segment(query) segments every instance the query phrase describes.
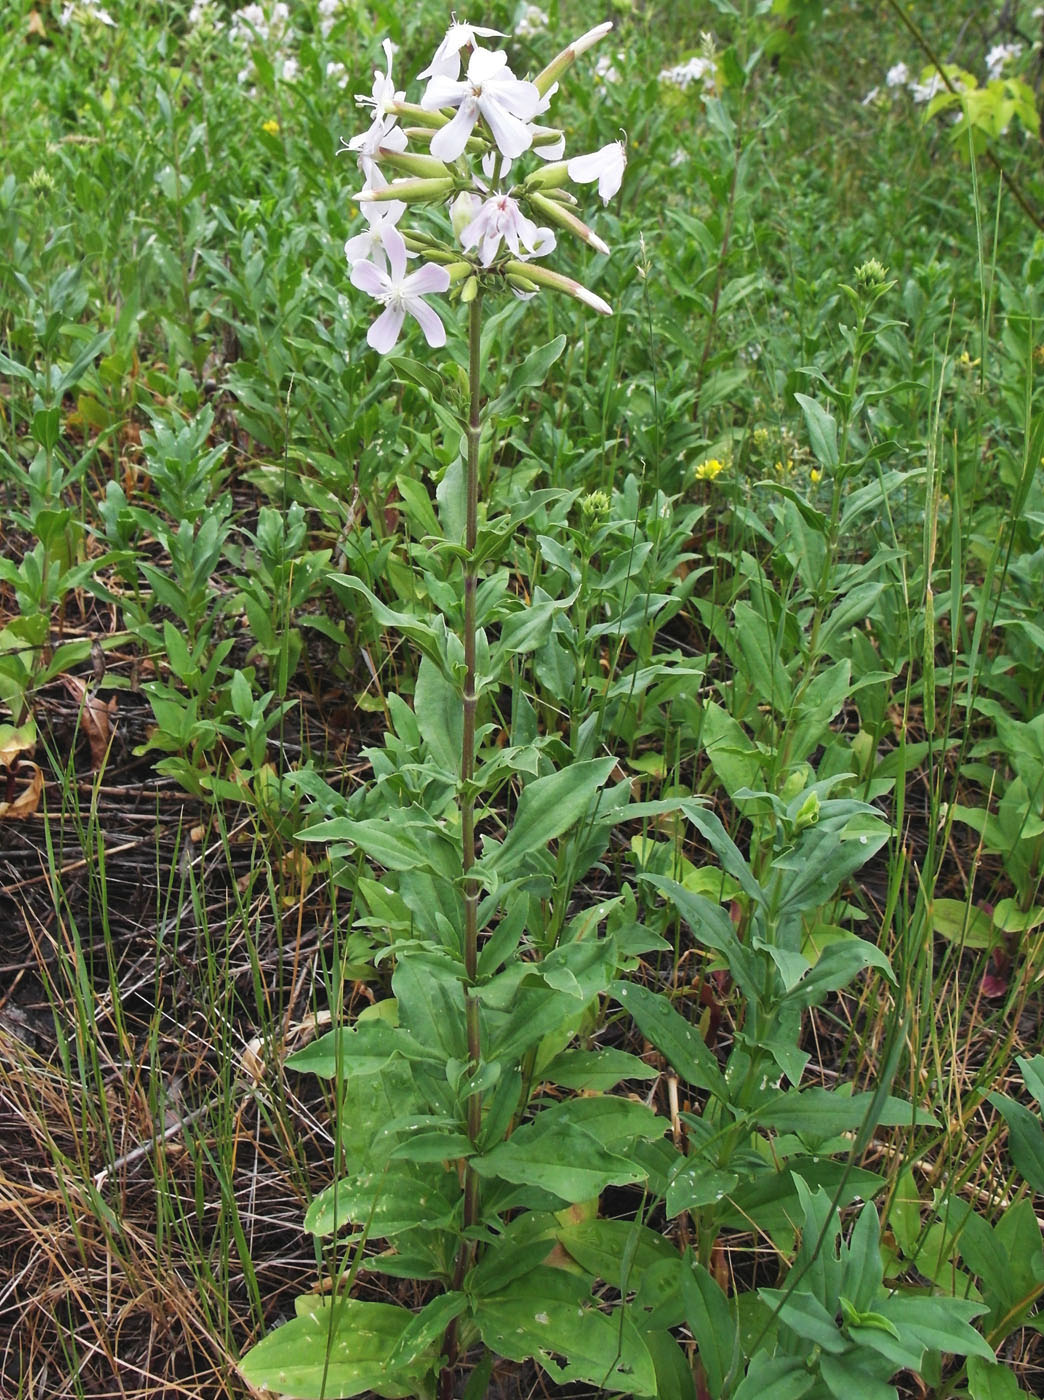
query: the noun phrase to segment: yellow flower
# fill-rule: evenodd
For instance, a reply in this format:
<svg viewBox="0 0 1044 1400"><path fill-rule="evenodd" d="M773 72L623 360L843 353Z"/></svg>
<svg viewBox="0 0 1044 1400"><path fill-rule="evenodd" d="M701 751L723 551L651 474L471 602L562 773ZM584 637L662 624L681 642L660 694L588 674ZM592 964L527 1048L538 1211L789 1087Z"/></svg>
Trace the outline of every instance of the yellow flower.
<svg viewBox="0 0 1044 1400"><path fill-rule="evenodd" d="M279 122L273 119L269 119L263 123L262 130L273 136L279 133L280 129Z"/></svg>
<svg viewBox="0 0 1044 1400"><path fill-rule="evenodd" d="M821 469L813 468L810 471L810 479L813 484L818 484L822 478L822 473Z"/></svg>
<svg viewBox="0 0 1044 1400"><path fill-rule="evenodd" d="M725 464L717 458L710 458L700 463L695 470L695 479L711 481L725 470Z"/></svg>

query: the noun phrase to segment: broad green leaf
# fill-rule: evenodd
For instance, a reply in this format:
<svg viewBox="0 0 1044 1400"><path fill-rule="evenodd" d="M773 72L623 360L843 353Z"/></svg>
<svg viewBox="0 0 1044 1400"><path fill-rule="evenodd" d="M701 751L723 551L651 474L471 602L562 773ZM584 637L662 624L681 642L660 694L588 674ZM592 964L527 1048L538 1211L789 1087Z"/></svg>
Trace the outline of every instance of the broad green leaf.
<svg viewBox="0 0 1044 1400"><path fill-rule="evenodd" d="M1043 1111L1044 1109L1044 1055L1038 1055L1032 1058L1021 1056L1016 1057L1016 1062L1022 1073L1027 1088L1032 1094Z"/></svg>
<svg viewBox="0 0 1044 1400"><path fill-rule="evenodd" d="M758 1288L758 1294L778 1315L781 1321L800 1337L828 1352L839 1354L845 1351L848 1345L841 1333L834 1318L816 1297L799 1289L788 1294L786 1289Z"/></svg>
<svg viewBox="0 0 1044 1400"><path fill-rule="evenodd" d="M508 1139L483 1156L472 1159L471 1166L481 1176L541 1188L569 1203L591 1200L609 1185L633 1184L643 1180L645 1173L622 1153L611 1152L593 1133L566 1121L560 1121L550 1129L538 1130L538 1122L523 1125Z"/></svg>
<svg viewBox="0 0 1044 1400"><path fill-rule="evenodd" d="M514 818L503 844L491 853L486 862L507 880L532 851L547 848L548 844L579 822L585 815L592 799L615 766L616 759L607 758L581 762L528 783L522 792Z"/></svg>
<svg viewBox="0 0 1044 1400"><path fill-rule="evenodd" d="M883 1281L883 1265L880 1248L880 1228L876 1207L868 1201L860 1212L847 1245L842 1247L842 1293L865 1316L880 1294Z"/></svg>
<svg viewBox="0 0 1044 1400"><path fill-rule="evenodd" d="M542 1077L548 1081L569 1088L608 1091L623 1080L656 1078L658 1072L636 1056L624 1051L607 1047L591 1051L576 1049L563 1052L542 1069Z"/></svg>
<svg viewBox="0 0 1044 1400"><path fill-rule="evenodd" d="M691 1086L705 1089L722 1099L728 1098L725 1082L715 1057L696 1028L673 1008L664 993L655 992L637 983L618 981L611 984L610 993L630 1014L641 1032L666 1058L678 1075Z"/></svg>
<svg viewBox="0 0 1044 1400"><path fill-rule="evenodd" d="M816 1384L816 1376L806 1366L804 1357L770 1356L764 1352L758 1352L751 1361L745 1378L733 1393L733 1400L798 1400Z"/></svg>
<svg viewBox="0 0 1044 1400"><path fill-rule="evenodd" d="M980 1333L971 1326L971 1320L987 1310L985 1304L959 1298L926 1296L902 1292L881 1300L876 1309L894 1323L903 1337L913 1336L926 1348L949 1354L982 1357L991 1363L994 1359L994 1353Z"/></svg>
<svg viewBox="0 0 1044 1400"><path fill-rule="evenodd" d="M972 1400L1021 1400L1028 1394L1020 1386L1015 1375L1009 1366L995 1361L990 1362L976 1355L968 1358L967 1369L969 1392Z"/></svg>
<svg viewBox="0 0 1044 1400"><path fill-rule="evenodd" d="M1022 1104L995 1091L987 1096L989 1101L1003 1116L1008 1126L1008 1148L1015 1166L1032 1189L1037 1192L1044 1192L1044 1129L1039 1118Z"/></svg>
<svg viewBox="0 0 1044 1400"><path fill-rule="evenodd" d="M830 1392L838 1400L896 1400L896 1388L858 1363L859 1352L851 1348L847 1354L839 1357L826 1354L820 1358L820 1373Z"/></svg>
<svg viewBox="0 0 1044 1400"><path fill-rule="evenodd" d="M533 1356L557 1384L582 1381L604 1389L651 1397L656 1393L656 1373L644 1342L626 1314L604 1312L589 1298L583 1279L575 1280L561 1270L539 1268L514 1284L510 1292L476 1301L473 1313L484 1343L498 1354L519 1362Z"/></svg>
<svg viewBox="0 0 1044 1400"><path fill-rule="evenodd" d="M461 695L428 657L422 657L418 668L414 696L414 707L418 728L435 762L442 771L456 778L460 770L462 733L463 725Z"/></svg>
<svg viewBox="0 0 1044 1400"><path fill-rule="evenodd" d="M839 464L836 420L816 400L804 394L795 393L794 397L802 409L808 427L810 444L814 455L822 467L832 474Z"/></svg>
<svg viewBox="0 0 1044 1400"><path fill-rule="evenodd" d="M848 1095L841 1094L834 1090L813 1087L803 1090L790 1090L759 1108L753 1113L753 1121L775 1128L778 1132L789 1132L820 1141L864 1126L875 1096L871 1091ZM930 1113L896 1097L887 1096L876 1116L877 1123L884 1126L939 1125L937 1119Z"/></svg>
<svg viewBox="0 0 1044 1400"><path fill-rule="evenodd" d="M990 916L976 906L970 906L963 900L936 898L930 904L930 918L933 933L958 946L976 949L993 949L1000 941L998 930Z"/></svg>
<svg viewBox="0 0 1044 1400"><path fill-rule="evenodd" d="M724 1294L707 1270L695 1260L690 1267L684 1267L681 1276L681 1291L686 1320L699 1349L699 1354L712 1400L717 1400L739 1345L736 1324Z"/></svg>
<svg viewBox="0 0 1044 1400"><path fill-rule="evenodd" d="M346 1079L353 1075L378 1073L393 1057L402 1056L411 1059L431 1059L435 1051L418 1045L408 1034L380 1021L368 1021L329 1032L287 1058L286 1066L302 1073L312 1073L331 1080L340 1073Z"/></svg>
<svg viewBox="0 0 1044 1400"><path fill-rule="evenodd" d="M621 1262L628 1255L631 1260L628 1279L623 1281L633 1288L644 1271L661 1260L678 1258L673 1245L661 1234L635 1221L596 1219L557 1227L555 1234L557 1241L576 1262L593 1277L601 1279L617 1288L621 1283Z"/></svg>
<svg viewBox="0 0 1044 1400"><path fill-rule="evenodd" d="M305 1229L315 1236L326 1236L349 1226L365 1230L370 1239L389 1238L418 1229L443 1229L452 1225L458 1212L460 1194L456 1170L438 1171L429 1163L422 1168L388 1168L382 1171L367 1171L334 1182L315 1197L305 1216Z"/></svg>
<svg viewBox="0 0 1044 1400"><path fill-rule="evenodd" d="M252 1386L309 1400L329 1400L333 1396L348 1398L370 1391L385 1397L408 1397L419 1393L424 1368L404 1366L397 1374L389 1361L413 1316L407 1309L387 1304L350 1299L324 1300L314 1297L298 1300L300 1315L274 1330L246 1354L237 1368Z"/></svg>

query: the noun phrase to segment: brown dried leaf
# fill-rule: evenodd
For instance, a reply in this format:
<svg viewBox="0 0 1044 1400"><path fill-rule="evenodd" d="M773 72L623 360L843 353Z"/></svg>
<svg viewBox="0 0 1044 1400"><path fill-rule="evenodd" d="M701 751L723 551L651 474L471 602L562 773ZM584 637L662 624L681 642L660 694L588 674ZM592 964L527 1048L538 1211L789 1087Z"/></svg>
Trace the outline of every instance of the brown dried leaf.
<svg viewBox="0 0 1044 1400"><path fill-rule="evenodd" d="M64 675L60 679L80 707L82 725L88 739L92 771L99 771L103 766L112 735L112 719L116 711L116 699L114 695L106 705L95 693L89 691L85 679L76 676Z"/></svg>
<svg viewBox="0 0 1044 1400"><path fill-rule="evenodd" d="M28 782L11 801L0 800L0 819L17 820L29 817L37 811L43 792L44 782L42 769L33 762L22 760L18 762L14 777L15 786L27 778Z"/></svg>

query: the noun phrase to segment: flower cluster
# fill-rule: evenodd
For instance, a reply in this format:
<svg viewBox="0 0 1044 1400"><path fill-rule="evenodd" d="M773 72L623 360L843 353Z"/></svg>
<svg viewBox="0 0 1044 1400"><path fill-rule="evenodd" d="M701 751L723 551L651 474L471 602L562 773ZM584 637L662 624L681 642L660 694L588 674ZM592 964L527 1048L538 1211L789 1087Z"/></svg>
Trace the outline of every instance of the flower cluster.
<svg viewBox="0 0 1044 1400"><path fill-rule="evenodd" d="M693 84L699 84L705 94L712 95L716 92L717 78L717 64L714 58L703 56L694 56L681 64L661 70L658 76L658 81L685 90Z"/></svg>
<svg viewBox="0 0 1044 1400"><path fill-rule="evenodd" d="M374 297L384 308L368 332L368 344L383 354L395 346L407 315L414 317L431 346L445 344L446 328L424 297L456 286L463 301L472 301L482 287L504 286L524 300L545 287L563 291L606 315L612 308L578 282L537 263L556 249L556 229L571 232L603 255L610 249L575 213L577 201L565 184L595 184L604 204L619 191L626 161L624 142L614 141L594 152L566 158L564 134L542 122L565 70L613 27L606 22L565 48L536 78L519 78L510 68L507 53L481 42L504 37L499 31L454 20L427 67L418 76L426 84L418 102L408 102L393 78L394 45L384 40L385 68L375 70L371 92L355 99L370 115L370 126L347 141L363 176L363 188L356 194L368 226L344 245L352 285ZM408 206L442 206L449 229L439 234L399 227ZM415 270L407 271L410 259L424 258ZM523 174L517 164L524 159L532 167Z"/></svg>
<svg viewBox="0 0 1044 1400"><path fill-rule="evenodd" d="M894 96L903 91L908 91L913 102L919 105L927 104L947 89L946 82L936 69L926 68L918 77L914 77L906 63L901 61L891 66L885 74L884 86L887 91L883 94L880 85L873 87L862 100L863 106L880 105L886 96ZM1023 46L1017 42L995 44L985 55L986 78L989 84L1010 76L1010 71L1022 54ZM948 67L951 85L958 91L966 90L969 82L974 86L974 79L967 74L967 83L958 70ZM1040 14L1044 17L1044 7L1040 7Z"/></svg>

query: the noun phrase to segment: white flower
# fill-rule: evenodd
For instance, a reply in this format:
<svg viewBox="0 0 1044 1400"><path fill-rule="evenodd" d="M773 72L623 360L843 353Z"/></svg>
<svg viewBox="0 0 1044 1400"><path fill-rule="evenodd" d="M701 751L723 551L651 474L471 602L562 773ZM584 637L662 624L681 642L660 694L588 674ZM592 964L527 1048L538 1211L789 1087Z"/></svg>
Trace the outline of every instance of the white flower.
<svg viewBox="0 0 1044 1400"><path fill-rule="evenodd" d="M352 266L350 277L352 285L374 297L385 308L370 327L366 342L379 353L388 353L396 344L407 313L417 320L428 344L436 349L446 343L446 331L438 314L422 299L429 293L447 291L450 283L449 272L443 267L428 262L407 276L406 244L397 229L390 227L384 231L383 242L389 265L388 271L371 261L359 261Z"/></svg>
<svg viewBox="0 0 1044 1400"><path fill-rule="evenodd" d="M95 0L82 0L78 3L67 3L62 10L59 21L64 28L75 18L78 22L85 24L95 23L115 28L116 23L109 13Z"/></svg>
<svg viewBox="0 0 1044 1400"><path fill-rule="evenodd" d="M987 78L991 81L1000 77L1005 67L1018 58L1022 51L1022 45L1018 43L998 44L989 50L986 56Z"/></svg>
<svg viewBox="0 0 1044 1400"><path fill-rule="evenodd" d="M626 163L626 152L623 142L618 141L608 144L596 152L572 158L567 163L567 172L570 179L582 184L597 180L599 195L605 205L619 191Z"/></svg>
<svg viewBox="0 0 1044 1400"><path fill-rule="evenodd" d="M901 61L888 69L885 78L886 87L892 88L905 86L909 81L909 70L907 64Z"/></svg>
<svg viewBox="0 0 1044 1400"><path fill-rule="evenodd" d="M608 55L603 55L595 62L594 75L597 81L614 84L621 80L621 75L619 71L614 65L613 61ZM623 56L617 55L618 60Z"/></svg>
<svg viewBox="0 0 1044 1400"><path fill-rule="evenodd" d="M940 92L946 90L946 84L938 72L933 72L927 81L910 83L910 90L913 101L919 104L928 103ZM960 84L955 82L955 86L959 88Z"/></svg>
<svg viewBox="0 0 1044 1400"><path fill-rule="evenodd" d="M349 140L348 149L357 153L359 166L368 184L372 184L376 168L376 159L381 146L395 152L404 152L407 146L407 137L398 124L393 105L404 97L404 92L396 92L391 75L393 52L391 41L386 39L382 45L387 59L387 70L385 74L375 68L371 96L356 95L356 104L373 109L374 117L370 127Z"/></svg>
<svg viewBox="0 0 1044 1400"><path fill-rule="evenodd" d="M437 75L450 77L456 80L460 72L460 50L464 47L474 45L475 37L504 37L503 33L490 28L474 26L467 23L453 21L428 67L418 74L418 79L430 78Z"/></svg>
<svg viewBox="0 0 1044 1400"><path fill-rule="evenodd" d="M361 208L368 225L365 231L347 240L344 246L345 255L350 267L365 260L379 267L385 268L389 265L385 240L388 233L395 228L406 208L405 202L395 200L377 203L363 203Z"/></svg>
<svg viewBox="0 0 1044 1400"><path fill-rule="evenodd" d="M300 70L298 61L295 57L291 56L282 60L280 76L283 81L292 82L298 78Z"/></svg>
<svg viewBox="0 0 1044 1400"><path fill-rule="evenodd" d="M518 37L526 39L535 37L547 30L549 23L548 14L534 4L527 4L514 30L514 34Z"/></svg>
<svg viewBox="0 0 1044 1400"><path fill-rule="evenodd" d="M331 81L336 80L337 87L341 89L346 88L348 81L348 75L347 70L344 64L336 61L329 61L326 66L325 71L326 78Z"/></svg>
<svg viewBox="0 0 1044 1400"><path fill-rule="evenodd" d="M684 63L662 70L658 75L658 80L678 87L684 90L694 83L699 82L706 91L713 92L716 85L716 64L713 59L703 56L694 56Z"/></svg>
<svg viewBox="0 0 1044 1400"><path fill-rule="evenodd" d="M538 227L533 221L523 214L516 200L501 191L485 200L460 235L461 246L466 251L477 246L482 264L489 267L497 253L502 240L507 244L514 256L522 260L548 255L554 249L556 241L551 229Z"/></svg>
<svg viewBox="0 0 1044 1400"><path fill-rule="evenodd" d="M321 35L325 38L329 37L342 7L342 0L319 0L317 11L319 19Z"/></svg>
<svg viewBox="0 0 1044 1400"><path fill-rule="evenodd" d="M531 146L533 137L527 124L537 112L542 98L533 83L518 80L507 67L507 55L502 51L488 51L475 46L470 59L465 81L457 81L437 72L430 80L420 103L425 109L456 108L456 114L448 124L437 131L431 141L431 155L448 163L460 156L479 118L484 119L499 150L511 159L519 156Z"/></svg>

